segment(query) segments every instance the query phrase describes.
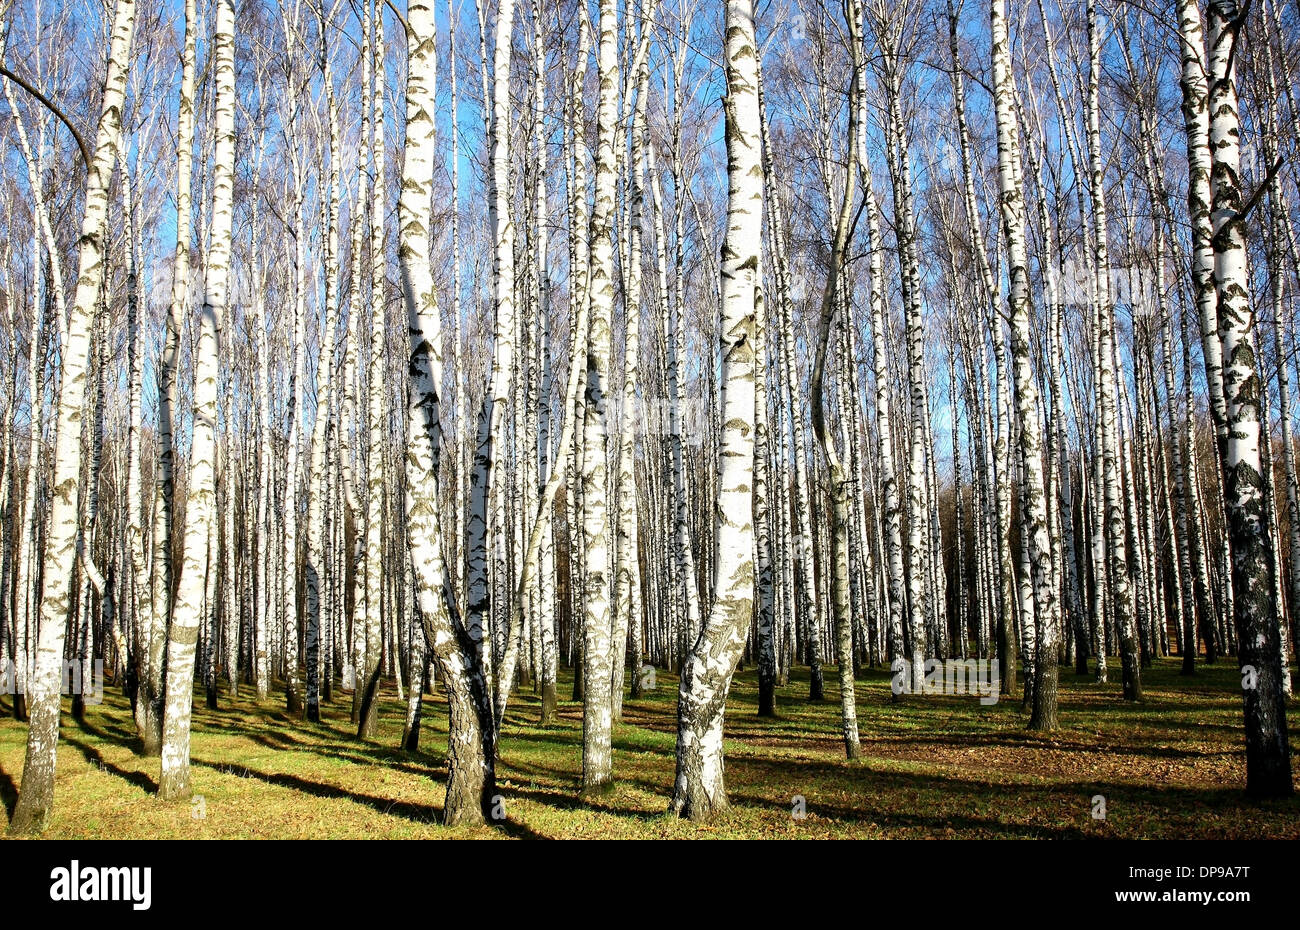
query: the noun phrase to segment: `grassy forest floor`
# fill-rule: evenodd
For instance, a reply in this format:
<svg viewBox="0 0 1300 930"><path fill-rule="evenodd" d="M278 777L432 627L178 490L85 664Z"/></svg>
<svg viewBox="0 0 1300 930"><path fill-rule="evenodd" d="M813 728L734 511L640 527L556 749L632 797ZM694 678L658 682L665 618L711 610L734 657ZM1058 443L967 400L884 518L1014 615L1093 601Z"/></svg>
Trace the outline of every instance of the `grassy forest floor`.
<svg viewBox="0 0 1300 930"><path fill-rule="evenodd" d="M1300 799L1255 804L1243 796L1245 762L1239 679L1234 664L1221 662L1188 680L1172 658L1144 670L1145 704L1125 705L1115 669L1107 686L1062 669L1059 730L1049 736L1029 732L1017 698L982 707L976 698L919 696L891 705L889 672L864 670L857 683L863 758L851 764L844 759L835 671L825 666L826 701L808 703L806 668L778 693L778 718L757 718L757 675L751 666L736 676L726 718L726 777L732 808L719 822L703 827L664 816L674 770L676 677L660 672L656 690L628 703L614 733L615 790L588 803L577 798L581 772L581 705L562 700L558 725L539 727L539 701L526 686L511 700L496 773L509 818L498 828L450 829L438 825L445 784L446 707L442 697L428 697L419 753L399 751L404 707L387 681L378 735L362 742L352 737L349 694L336 693L317 726L288 717L279 702L255 703L248 688L233 702L223 690L217 712L196 700L192 746L194 788L201 801L169 806L154 798L159 760L139 757L129 704L112 685L79 724L65 711L59 751L55 809L46 836L68 838L372 838L517 837L680 838L963 837L1300 838ZM23 764L26 730L0 702L0 802L11 815ZM1092 798L1105 796L1106 820L1094 819ZM572 678L562 669L559 695L569 697ZM795 796L803 798L807 816L795 817ZM1292 746L1300 719L1292 702Z"/></svg>

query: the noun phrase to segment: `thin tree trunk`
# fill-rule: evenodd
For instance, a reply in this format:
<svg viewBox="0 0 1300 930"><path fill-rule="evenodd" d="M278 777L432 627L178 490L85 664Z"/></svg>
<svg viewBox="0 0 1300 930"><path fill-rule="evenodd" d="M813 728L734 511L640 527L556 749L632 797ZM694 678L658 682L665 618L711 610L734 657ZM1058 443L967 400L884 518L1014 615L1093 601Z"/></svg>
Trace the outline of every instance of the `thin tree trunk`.
<svg viewBox="0 0 1300 930"><path fill-rule="evenodd" d="M226 306L231 244L235 130L234 0L218 0L213 51L217 92L210 244L205 266L205 295L195 356L194 411L182 566L168 639L167 681L159 796L165 800L181 800L190 797L190 727L194 670L195 645L201 623L208 558L208 539L215 515L215 435L219 362L218 341Z"/></svg>

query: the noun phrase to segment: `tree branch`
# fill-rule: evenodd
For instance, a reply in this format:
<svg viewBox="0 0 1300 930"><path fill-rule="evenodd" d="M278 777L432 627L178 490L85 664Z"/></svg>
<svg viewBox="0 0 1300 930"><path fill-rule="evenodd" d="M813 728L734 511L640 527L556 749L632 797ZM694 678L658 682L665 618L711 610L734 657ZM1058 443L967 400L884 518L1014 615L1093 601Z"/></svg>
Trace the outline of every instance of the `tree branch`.
<svg viewBox="0 0 1300 930"><path fill-rule="evenodd" d="M406 20L403 15L394 4L392 0L385 0L385 3L401 25L404 31L404 36L409 36L410 31Z"/></svg>
<svg viewBox="0 0 1300 930"><path fill-rule="evenodd" d="M57 105L31 84L0 63L0 75L12 81L33 96L56 116L67 128L74 138L80 150L84 163L89 172L91 160L89 149L80 134L68 118Z"/></svg>
<svg viewBox="0 0 1300 930"><path fill-rule="evenodd" d="M1242 209L1237 212L1236 219L1244 222L1257 204L1265 190L1272 185L1284 162L1280 155Z"/></svg>

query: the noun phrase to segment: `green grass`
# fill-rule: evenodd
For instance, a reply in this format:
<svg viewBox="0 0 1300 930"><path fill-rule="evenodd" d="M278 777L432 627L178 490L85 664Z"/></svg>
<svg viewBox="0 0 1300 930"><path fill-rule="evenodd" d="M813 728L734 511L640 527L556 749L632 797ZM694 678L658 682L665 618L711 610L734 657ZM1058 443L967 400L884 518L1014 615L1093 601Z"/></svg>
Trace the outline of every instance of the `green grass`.
<svg viewBox="0 0 1300 930"><path fill-rule="evenodd" d="M109 685L103 704L88 708L84 725L65 713L59 749L55 808L46 836L73 838L303 838L588 837L611 838L770 837L1105 837L1300 838L1300 800L1254 803L1244 796L1245 759L1238 674L1228 662L1182 679L1175 659L1144 669L1145 704L1124 704L1118 683L1100 685L1062 669L1060 729L1048 736L1029 732L1017 698L983 708L974 697L917 697L892 705L887 671L865 671L858 681L858 709L864 757L850 764L843 756L835 672L826 666L827 701L808 703L806 668L778 693L778 718L758 719L754 669L738 673L730 698L726 726L726 782L733 808L705 827L664 816L674 770L676 678L660 672L656 690L627 703L614 733L614 791L580 801L581 705L564 701L556 727L539 727L539 699L526 687L513 697L496 771L509 820L496 828L450 829L438 825L445 786L446 707L442 697L428 697L419 754L398 751L404 710L388 682L377 738L361 741L351 736L350 695L338 694L318 726L287 717L278 701L256 705L249 690L212 712L196 701L192 742L193 784L203 803L164 804L154 797L159 760L139 757L128 703ZM0 798L9 816L21 777L26 731L3 708L0 724ZM1091 798L1105 795L1107 819L1093 820ZM795 796L804 798L806 817L792 817ZM560 695L571 693L571 679L562 674Z"/></svg>

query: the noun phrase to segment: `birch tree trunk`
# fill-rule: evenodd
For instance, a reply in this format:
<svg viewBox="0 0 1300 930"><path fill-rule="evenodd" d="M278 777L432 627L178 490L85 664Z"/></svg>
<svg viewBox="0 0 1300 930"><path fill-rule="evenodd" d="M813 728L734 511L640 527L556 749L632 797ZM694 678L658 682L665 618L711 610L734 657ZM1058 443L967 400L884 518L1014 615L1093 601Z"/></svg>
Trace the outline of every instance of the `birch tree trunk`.
<svg viewBox="0 0 1300 930"><path fill-rule="evenodd" d="M1108 243L1107 214L1100 135L1101 44L1095 0L1089 0L1088 15L1090 66L1088 89L1088 141L1090 186L1095 234L1095 257L1094 268L1099 338L1097 368L1101 441L1105 536L1116 625L1120 641L1124 697L1130 701L1142 701L1142 694L1138 639L1127 553L1124 500L1121 491L1121 455L1115 381L1114 296L1111 283Z"/></svg>
<svg viewBox="0 0 1300 930"><path fill-rule="evenodd" d="M255 540L257 549L255 571L258 600L255 606L254 659L254 680L257 699L262 702L269 697L271 670L271 564L272 541L269 526L272 474L270 408L268 366L268 346L261 269L255 265L252 317L256 333L258 422L260 451L257 471L258 479ZM257 235L260 198L254 198L250 223L253 235ZM260 179L261 151L255 159L253 176L256 183Z"/></svg>
<svg viewBox="0 0 1300 930"><path fill-rule="evenodd" d="M673 518L672 537L679 582L684 592L685 614L681 625L694 637L702 626L696 563L690 537L690 509L689 488L686 477L683 432L686 374L683 265L685 250L684 218L686 181L682 164L681 141L682 114L680 84L684 56L679 54L674 61L673 155L671 169L674 203L674 276L672 288L672 306L667 321L667 340L670 344L667 371L667 390L669 397L669 436L673 475L672 510ZM677 667L685 650L678 650L674 644L671 666Z"/></svg>
<svg viewBox="0 0 1300 930"><path fill-rule="evenodd" d="M326 568L325 533L327 445L335 386L333 375L338 305L336 277L337 273L340 140L338 112L333 89L333 77L327 47L322 43L322 67L329 121L329 160L325 239L324 276L325 313L317 373L317 411L310 442L310 465L308 515L308 558L304 567L306 588L306 718L319 723L321 682L322 586ZM325 31L323 13L320 28Z"/></svg>
<svg viewBox="0 0 1300 930"><path fill-rule="evenodd" d="M1278 618L1271 580L1274 542L1266 519L1265 480L1261 470L1260 438L1263 418L1246 253L1246 217L1240 183L1240 129L1234 55L1249 5L1230 0L1211 0L1208 10L1209 95L1213 250L1219 338L1222 346L1226 441L1221 443L1223 486L1232 562L1232 588L1239 661L1242 669L1247 758L1247 792L1256 797L1281 797L1293 794L1287 727Z"/></svg>
<svg viewBox="0 0 1300 930"><path fill-rule="evenodd" d="M871 321L881 493L883 504L884 541L890 621L889 632L889 651L893 660L906 661L903 631L903 619L908 611L904 569L904 547L901 525L901 504L893 446L893 393L886 344L886 305L879 212L868 170L862 170L870 246L869 266Z"/></svg>
<svg viewBox="0 0 1300 930"><path fill-rule="evenodd" d="M286 130L286 142L291 171L294 251L293 306L292 329L288 348L290 377L286 401L287 425L283 514L283 567L281 595L282 599L286 711L294 717L303 713L303 697L300 673L298 597L299 452L304 389L304 337L307 293L306 250L307 232L302 218L306 184L304 159L299 138L298 121L300 83L294 61L298 54L296 10L293 18L282 8L281 15L288 59L286 89L289 111Z"/></svg>
<svg viewBox="0 0 1300 930"><path fill-rule="evenodd" d="M642 229L644 214L644 153L649 70L643 59L636 78L636 98L630 132L631 156L626 176L628 189L628 244L623 383L618 447L616 568L615 573L615 630L612 659L612 711L614 720L621 719L623 669L629 628L641 622L641 581L635 453L637 425L640 419L637 410L637 373L640 363L640 344ZM650 29L648 20L643 29Z"/></svg>
<svg viewBox="0 0 1300 930"><path fill-rule="evenodd" d="M146 632L142 644L136 717L144 755L156 755L161 751L164 708L164 664L173 593L172 562L174 538L174 490L175 478L174 418L178 400L180 342L190 295L189 263L191 242L191 180L194 121L195 63L197 33L200 27L195 0L186 0L181 86L178 107L177 229L171 297L158 382L159 455L154 500L151 585L147 611L139 619Z"/></svg>
<svg viewBox="0 0 1300 930"><path fill-rule="evenodd" d="M570 458L565 454L549 472L537 503L523 556L507 629L507 648L496 685L495 700L495 718L498 731L503 721L518 655L518 640L524 620L526 597L540 571L545 583L551 571L544 566L548 551L553 544L552 521L555 499L566 475L564 464ZM564 450L572 446L577 436L577 426L584 416L579 404L586 367L575 362L586 357L589 332L590 301L585 296L590 292L589 269L584 261L573 261L573 297L576 311L572 328L573 349L563 405L564 417L557 449ZM555 712L554 676L556 659L553 626L542 616L543 673L542 678L542 724L552 723ZM579 47L585 51L587 40L586 28L580 28Z"/></svg>
<svg viewBox="0 0 1300 930"><path fill-rule="evenodd" d="M617 174L615 143L618 102L617 9L615 0L601 0L597 62L599 70L598 143L595 176L595 199L591 221L590 320L587 346L582 463L584 562L583 682L583 792L601 792L612 786L611 709L612 668L611 641L609 522L607 499L608 466L606 408L610 385L611 322L615 298L612 238Z"/></svg>
<svg viewBox="0 0 1300 930"><path fill-rule="evenodd" d="M1026 538L1033 587L1032 614L1027 607L1022 622L1027 627L1036 626L1036 654L1033 659L1031 729L1052 730L1057 726L1057 690L1058 632L1053 621L1057 587L1048 524L1042 460L1042 438L1038 415L1039 398L1030 357L1030 287L1025 227L1024 190L1018 124L1014 106L1015 90L1004 0L993 0L991 11L993 73L998 156L999 208L1007 246L1011 345L1017 410L1024 504L1022 535Z"/></svg>
<svg viewBox="0 0 1300 930"><path fill-rule="evenodd" d="M372 199L370 221L371 275L371 324L368 378L367 423L368 440L364 575L365 601L364 624L364 662L357 666L357 689L361 693L357 737L362 738L372 736L377 723L379 678L381 674L384 562L383 522L384 518L387 375L387 355L384 241L385 165L384 108L384 68L385 50L382 5L375 1L371 25L371 48L373 59L371 114Z"/></svg>
<svg viewBox="0 0 1300 930"><path fill-rule="evenodd" d="M1217 435L1221 436L1225 420L1223 385L1223 349L1218 335L1217 300L1214 273L1214 250L1212 245L1210 116L1208 74L1201 11L1198 0L1177 0L1181 65L1180 83L1188 165L1188 216L1191 228L1191 270L1194 300L1198 313L1210 407Z"/></svg>
<svg viewBox="0 0 1300 930"><path fill-rule="evenodd" d="M773 550L770 526L770 492L771 434L768 421L766 371L770 357L766 332L766 297L759 284L755 299L755 340L757 351L755 380L754 524L756 528L755 551L757 563L756 609L759 696L758 715L775 717L775 692L777 677ZM760 263L759 281L762 276Z"/></svg>
<svg viewBox="0 0 1300 930"><path fill-rule="evenodd" d="M838 305L839 282L850 232L851 214L856 194L858 167L860 116L856 92L849 96L849 126L844 189L836 217L828 270L822 298L816 352L810 389L813 403L812 419L828 468L833 511L833 524L831 532L831 569L832 605L841 702L842 730L846 754L849 759L859 758L860 750L856 713L849 583L849 522L848 477L836 451L834 439L826 421L824 382L827 352ZM851 88L858 90L858 75L863 66L860 31L862 10L859 0L850 0L845 10L853 71ZM844 368L854 363L847 355L843 361Z"/></svg>
<svg viewBox="0 0 1300 930"><path fill-rule="evenodd" d="M93 314L104 278L104 234L110 184L121 138L122 113L136 11L135 0L116 0L93 158L88 168L83 219L78 244L78 277L61 360L61 387L57 399L57 421L53 469L53 495L50 506L40 605L40 627L37 636L34 674L27 683L30 720L21 787L9 828L11 835L39 833L45 828L53 803L55 766L60 714L60 694L66 625L70 610L71 566L78 543L78 483L81 466L80 433Z"/></svg>
<svg viewBox="0 0 1300 930"><path fill-rule="evenodd" d="M217 415L218 339L226 306L231 244L235 130L234 0L219 0L216 10L213 59L217 90L210 243L205 268L205 295L195 356L194 412L182 566L168 635L167 680L159 796L165 800L181 800L190 797L190 726L193 696L195 648L203 616L204 594L208 564L208 540L215 518L215 431Z"/></svg>
<svg viewBox="0 0 1300 930"><path fill-rule="evenodd" d="M406 490L407 537L423 629L449 697L448 783L442 821L448 825L477 824L493 816L496 796L494 768L495 735L491 695L479 661L478 644L460 620L443 559L441 543L438 464L440 440L439 393L442 377L440 324L428 254L432 219L431 200L433 167L436 156L436 19L430 0L412 0L407 8L406 144L399 204L399 253L411 344L410 366L411 387L407 421Z"/></svg>
<svg viewBox="0 0 1300 930"><path fill-rule="evenodd" d="M714 598L709 616L683 668L679 693L676 774L670 812L695 820L706 820L728 807L723 774L723 717L732 677L743 650L752 610L754 586L752 493L755 356L754 318L762 235L761 120L758 99L758 57L752 0L728 0L725 24L726 92L725 104L728 181L727 233L722 252L722 324L719 335L722 354L722 444L715 518Z"/></svg>
<svg viewBox="0 0 1300 930"><path fill-rule="evenodd" d="M492 644L489 627L492 606L488 555L497 548L489 543L488 509L498 484L496 460L509 399L514 352L514 259L515 237L509 168L511 139L509 82L513 32L514 0L501 0L497 14L493 90L489 133L490 160L489 187L489 219L493 237L493 287L495 311L491 384L479 429L471 485L471 506L467 529L468 633L478 644L490 682ZM499 527L503 514L499 512L493 522Z"/></svg>
<svg viewBox="0 0 1300 930"><path fill-rule="evenodd" d="M340 432L340 459L346 508L351 517L355 535L352 559L354 580L350 615L350 635L347 645L352 675L345 674L345 686L352 689L351 722L359 726L363 689L358 683L365 660L365 523L366 513L361 503L359 469L354 467L351 439L352 424L357 423L356 432L361 435L361 411L357 383L362 361L361 322L363 294L362 267L366 226L365 215L367 207L367 169L371 148L369 92L371 56L370 51L370 4L361 2L358 14L361 21L359 149L355 166L356 184L350 219L351 280L344 366L344 394L340 420L346 425Z"/></svg>
<svg viewBox="0 0 1300 930"><path fill-rule="evenodd" d="M937 605L929 603L929 549L926 538L928 521L928 473L926 465L926 441L928 413L925 388L923 314L912 176L910 166L910 145L901 105L902 54L900 49L901 11L878 15L876 33L883 52L887 114L885 144L894 197L895 231L899 254L907 365L907 385L909 394L908 431L906 570L909 659L913 683L925 680L924 662L927 651L928 610L934 610Z"/></svg>

